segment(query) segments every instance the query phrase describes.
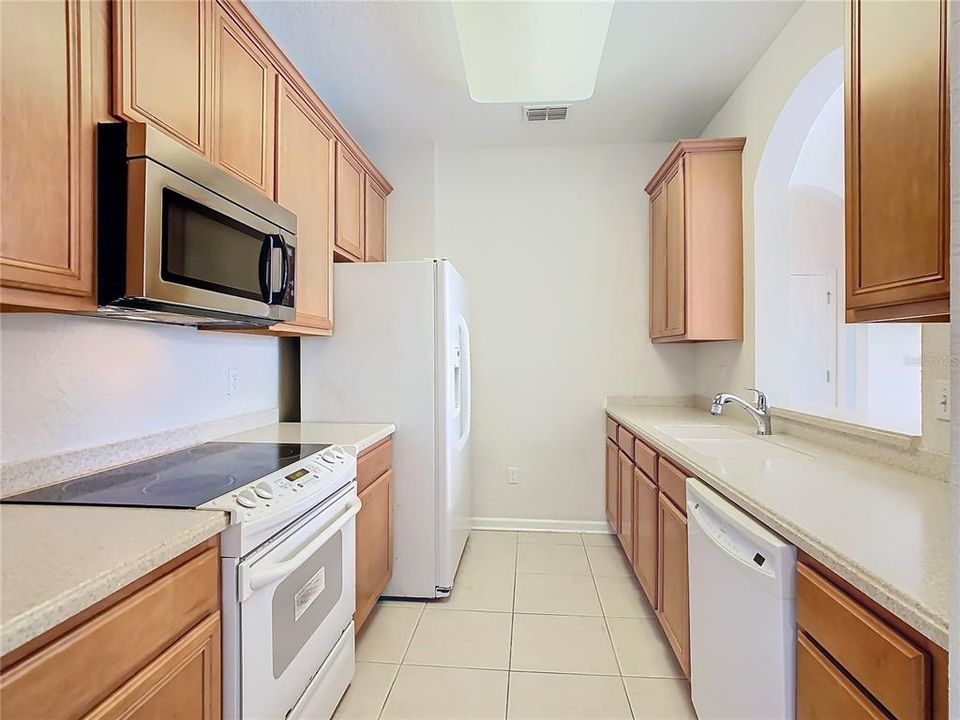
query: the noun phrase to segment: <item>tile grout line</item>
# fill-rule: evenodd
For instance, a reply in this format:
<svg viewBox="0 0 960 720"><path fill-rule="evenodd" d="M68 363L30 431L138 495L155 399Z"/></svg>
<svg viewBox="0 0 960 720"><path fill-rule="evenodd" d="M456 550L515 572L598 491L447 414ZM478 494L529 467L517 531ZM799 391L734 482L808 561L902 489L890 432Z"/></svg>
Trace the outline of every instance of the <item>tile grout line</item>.
<svg viewBox="0 0 960 720"><path fill-rule="evenodd" d="M590 562L590 557L588 552L587 554L588 564L590 564L591 572L591 578L601 606L601 610L605 628L607 632L608 637L617 665L622 687L631 719L636 720L629 694L627 690L621 662L612 638L612 633L609 626L607 614L602 601L597 583L593 566Z"/></svg>
<svg viewBox="0 0 960 720"><path fill-rule="evenodd" d="M397 667L397 671L391 683L377 716L377 720L381 719L390 697L395 686L412 642L426 609L426 602L424 602L420 609L419 615L413 631L406 645L400 662Z"/></svg>
<svg viewBox="0 0 960 720"><path fill-rule="evenodd" d="M514 575L510 625L510 635L508 653L507 682L504 711L504 720L508 719L512 666L512 658L514 631L514 627L516 615L515 609L516 605L516 599L519 570L519 534L518 532L514 561Z"/></svg>

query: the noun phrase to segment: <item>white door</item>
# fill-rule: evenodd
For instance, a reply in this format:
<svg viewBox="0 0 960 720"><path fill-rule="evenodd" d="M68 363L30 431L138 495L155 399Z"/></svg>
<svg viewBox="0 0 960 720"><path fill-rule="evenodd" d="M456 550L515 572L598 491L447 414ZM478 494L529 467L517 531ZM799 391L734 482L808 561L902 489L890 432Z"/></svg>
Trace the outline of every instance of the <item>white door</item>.
<svg viewBox="0 0 960 720"><path fill-rule="evenodd" d="M791 407L813 410L837 407L837 320L835 278L827 274L792 274L789 279L789 335L790 375L793 394Z"/></svg>
<svg viewBox="0 0 960 720"><path fill-rule="evenodd" d="M437 568L438 588L452 588L457 568L469 533L472 519L470 468L471 382L471 351L465 281L449 261L440 261L438 276L438 362L445 370L436 374L442 385L438 390L438 427L442 431L438 444L439 457L438 468Z"/></svg>

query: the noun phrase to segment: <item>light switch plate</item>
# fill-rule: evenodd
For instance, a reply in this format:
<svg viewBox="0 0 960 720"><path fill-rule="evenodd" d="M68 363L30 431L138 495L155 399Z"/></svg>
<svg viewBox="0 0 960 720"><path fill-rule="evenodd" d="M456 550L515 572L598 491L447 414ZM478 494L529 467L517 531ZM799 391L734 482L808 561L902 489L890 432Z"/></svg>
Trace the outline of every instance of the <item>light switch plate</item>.
<svg viewBox="0 0 960 720"><path fill-rule="evenodd" d="M932 384L934 390L935 414L936 419L947 422L950 422L950 406L949 379L935 380Z"/></svg>

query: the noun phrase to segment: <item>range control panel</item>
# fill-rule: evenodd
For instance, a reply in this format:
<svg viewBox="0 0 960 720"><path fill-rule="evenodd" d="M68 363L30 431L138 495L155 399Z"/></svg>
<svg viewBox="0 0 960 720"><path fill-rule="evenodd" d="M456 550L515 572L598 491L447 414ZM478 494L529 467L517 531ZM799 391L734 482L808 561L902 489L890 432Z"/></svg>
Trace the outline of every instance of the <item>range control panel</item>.
<svg viewBox="0 0 960 720"><path fill-rule="evenodd" d="M334 445L294 463L200 506L200 509L216 509L230 512L234 522L252 522L267 516L280 513L311 498L317 503L356 477L356 459L340 447Z"/></svg>

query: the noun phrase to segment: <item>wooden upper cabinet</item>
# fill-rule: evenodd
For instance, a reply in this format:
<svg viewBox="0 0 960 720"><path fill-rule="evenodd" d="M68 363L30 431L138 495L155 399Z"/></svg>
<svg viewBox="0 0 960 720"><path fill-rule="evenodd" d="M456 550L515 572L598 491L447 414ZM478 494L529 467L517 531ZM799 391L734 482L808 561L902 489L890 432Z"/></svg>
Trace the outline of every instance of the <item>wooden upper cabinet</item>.
<svg viewBox="0 0 960 720"><path fill-rule="evenodd" d="M296 325L332 330L332 254L334 231L336 140L333 132L296 90L281 80L277 86L276 201L297 215L298 221L296 268Z"/></svg>
<svg viewBox="0 0 960 720"><path fill-rule="evenodd" d="M650 198L650 338L657 342L674 341L742 340L743 334L742 173L742 150L746 138L681 140L645 188Z"/></svg>
<svg viewBox="0 0 960 720"><path fill-rule="evenodd" d="M348 260L360 261L364 258L364 229L365 211L364 202L365 180L363 165L343 143L339 143L337 151L336 212L336 235L335 250L342 254Z"/></svg>
<svg viewBox="0 0 960 720"><path fill-rule="evenodd" d="M213 7L208 0L173 0L169 2L145 2L141 0L117 0L113 3L114 33L114 114L127 120L150 123L199 153L208 155L210 27Z"/></svg>
<svg viewBox="0 0 960 720"><path fill-rule="evenodd" d="M274 84L276 80L276 72L267 56L231 16L223 6L218 3L214 5L213 122L212 161L263 192L273 196Z"/></svg>
<svg viewBox="0 0 960 720"><path fill-rule="evenodd" d="M685 250L685 212L683 163L682 158L671 177L667 180L664 192L666 196L665 265L665 279L661 281L665 288L665 321L663 331L663 337L681 336L685 333L686 310L685 291L686 287Z"/></svg>
<svg viewBox="0 0 960 720"><path fill-rule="evenodd" d="M666 335L667 321L667 215L667 195L662 183L651 197L650 208L650 338L658 338Z"/></svg>
<svg viewBox="0 0 960 720"><path fill-rule="evenodd" d="M364 233L364 259L368 262L382 262L386 260L386 242L385 213L386 193L368 174L366 181L364 198L365 210Z"/></svg>
<svg viewBox="0 0 960 720"><path fill-rule="evenodd" d="M846 121L846 318L848 322L895 320L945 321L949 319L949 146L948 3L944 0L929 2L864 2L849 0L845 65Z"/></svg>
<svg viewBox="0 0 960 720"><path fill-rule="evenodd" d="M91 101L91 4L64 0L57 2L0 2L0 63L3 75L0 115L0 151L2 158L0 237L0 301L4 305L66 310L94 310L94 159L95 119Z"/></svg>
<svg viewBox="0 0 960 720"><path fill-rule="evenodd" d="M670 644L685 674L689 674L689 590L687 552L687 521L685 515L661 492L659 496L659 515L658 599L656 612Z"/></svg>

